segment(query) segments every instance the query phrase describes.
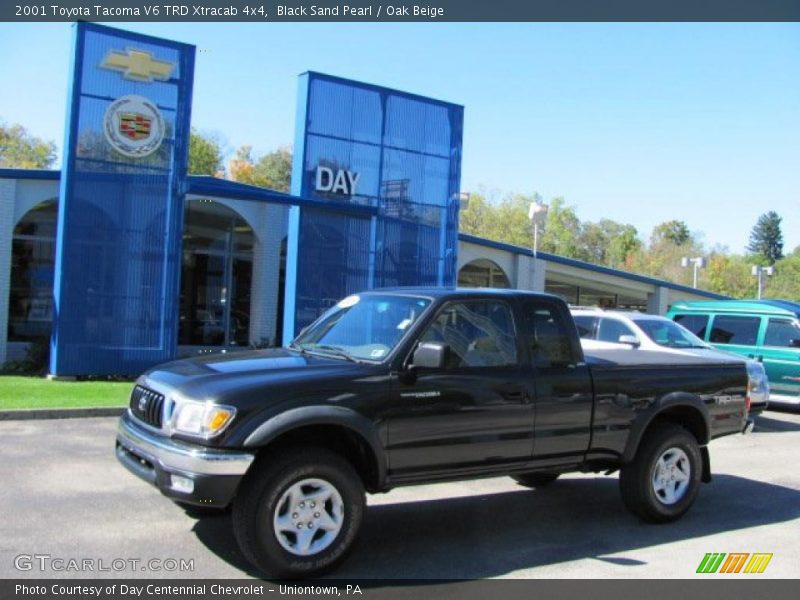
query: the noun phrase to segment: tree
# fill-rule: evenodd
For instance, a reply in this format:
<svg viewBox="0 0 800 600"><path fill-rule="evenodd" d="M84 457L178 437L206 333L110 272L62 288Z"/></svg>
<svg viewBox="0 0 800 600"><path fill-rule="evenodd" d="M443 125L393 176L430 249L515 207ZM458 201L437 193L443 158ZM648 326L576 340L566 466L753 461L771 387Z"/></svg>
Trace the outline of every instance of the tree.
<svg viewBox="0 0 800 600"><path fill-rule="evenodd" d="M240 182L284 192L289 192L291 179L292 151L287 147L281 147L274 151L266 154L255 160L252 155L252 147L247 145L239 148L236 153L235 158L229 162L229 170L231 179Z"/></svg>
<svg viewBox="0 0 800 600"><path fill-rule="evenodd" d="M579 240L578 258L597 264L617 267L622 266L629 255L641 247L642 243L638 238L638 233L635 227L608 219L603 219L597 223L591 222L582 225Z"/></svg>
<svg viewBox="0 0 800 600"><path fill-rule="evenodd" d="M634 226L627 224L623 224L620 229L610 240L606 254L605 263L609 267L620 268L625 265L628 258L641 250L643 245L638 236L638 231Z"/></svg>
<svg viewBox="0 0 800 600"><path fill-rule="evenodd" d="M496 211L486 198L482 193L471 193L467 207L460 210L459 215L459 231L469 234L482 237L488 237L487 232L491 230Z"/></svg>
<svg viewBox="0 0 800 600"><path fill-rule="evenodd" d="M769 297L791 300L791 301L800 302L800 248L797 248L793 253L786 256L775 264L775 273L773 277L769 278L768 291Z"/></svg>
<svg viewBox="0 0 800 600"><path fill-rule="evenodd" d="M752 298L756 296L756 280L751 273L751 266L743 256L735 255L729 255L719 252L712 252L707 265L701 272L701 277L705 282L705 288L711 291L737 298Z"/></svg>
<svg viewBox="0 0 800 600"><path fill-rule="evenodd" d="M535 197L516 194L503 199L496 208L494 218L489 222L491 239L501 241L530 249L533 245L533 226L528 216L529 208ZM541 227L539 241L541 242Z"/></svg>
<svg viewBox="0 0 800 600"><path fill-rule="evenodd" d="M190 136L188 170L188 174L220 176L224 173L224 168L222 152L219 141L213 137L201 135L196 129L192 128Z"/></svg>
<svg viewBox="0 0 800 600"><path fill-rule="evenodd" d="M746 249L751 253L768 264L772 265L783 257L783 238L781 228L781 224L782 218L773 210L761 215L750 233L749 243Z"/></svg>
<svg viewBox="0 0 800 600"><path fill-rule="evenodd" d="M291 149L287 147L282 147L263 156L256 162L255 169L257 174L264 182L264 186L278 191L289 192L291 183L292 161L293 158Z"/></svg>
<svg viewBox="0 0 800 600"><path fill-rule="evenodd" d="M21 125L14 125L8 126L0 120L0 168L46 169L52 167L56 159L56 147L54 142L45 140L32 135Z"/></svg>
<svg viewBox="0 0 800 600"><path fill-rule="evenodd" d="M559 197L551 201L547 215L543 234L540 239L540 249L549 252L571 258L579 258L579 237L581 230L581 223L573 207L567 206L563 198Z"/></svg>
<svg viewBox="0 0 800 600"><path fill-rule="evenodd" d="M678 246L682 246L691 240L691 234L687 225L684 221L676 220L672 220L657 225L653 230L651 237L651 244L656 245L664 241L668 241Z"/></svg>
<svg viewBox="0 0 800 600"><path fill-rule="evenodd" d="M256 185L254 181L254 162L252 158L252 146L245 145L238 148L233 159L228 162L228 171L230 179L242 183Z"/></svg>

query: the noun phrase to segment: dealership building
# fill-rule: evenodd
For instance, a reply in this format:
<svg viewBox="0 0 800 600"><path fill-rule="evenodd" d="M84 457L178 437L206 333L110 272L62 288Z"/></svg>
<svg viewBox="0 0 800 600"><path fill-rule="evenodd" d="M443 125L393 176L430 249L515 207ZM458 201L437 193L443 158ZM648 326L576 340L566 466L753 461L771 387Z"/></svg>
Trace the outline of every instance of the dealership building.
<svg viewBox="0 0 800 600"><path fill-rule="evenodd" d="M284 343L344 295L371 288L408 285L451 285L516 288L555 293L573 304L627 307L662 315L677 300L717 298L721 296L659 280L458 233L463 106L318 73L304 73L299 79L291 194L186 173L194 55L192 46L86 23L76 24L66 141L62 171L0 169L0 363L22 357L31 342L51 337L50 373L58 376L133 374L175 356Z"/></svg>

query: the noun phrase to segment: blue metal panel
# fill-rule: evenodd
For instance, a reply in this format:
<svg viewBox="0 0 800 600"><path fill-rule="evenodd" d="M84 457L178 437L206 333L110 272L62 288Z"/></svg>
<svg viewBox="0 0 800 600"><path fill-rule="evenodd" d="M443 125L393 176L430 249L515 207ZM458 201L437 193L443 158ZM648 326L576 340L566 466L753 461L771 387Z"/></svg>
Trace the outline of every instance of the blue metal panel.
<svg viewBox="0 0 800 600"><path fill-rule="evenodd" d="M337 299L365 288L401 285L453 285L456 279L458 204L463 118L463 108L449 103L317 73L305 73L301 77L298 114L291 190L296 196L326 202L331 206L368 206L377 208L377 217L371 220L354 215L331 218L328 212L293 209L288 242L284 337L285 343ZM358 174L356 189L346 191L317 191L318 167Z"/></svg>
<svg viewBox="0 0 800 600"><path fill-rule="evenodd" d="M59 180L60 176L60 171L56 170L42 170L7 168L2 168L0 171L0 179L17 179L40 180Z"/></svg>
<svg viewBox="0 0 800 600"><path fill-rule="evenodd" d="M136 374L150 366L174 357L177 337L183 192L188 151L189 125L195 47L87 23L76 24L74 59L60 196L54 289L54 322L50 371L57 375Z"/></svg>

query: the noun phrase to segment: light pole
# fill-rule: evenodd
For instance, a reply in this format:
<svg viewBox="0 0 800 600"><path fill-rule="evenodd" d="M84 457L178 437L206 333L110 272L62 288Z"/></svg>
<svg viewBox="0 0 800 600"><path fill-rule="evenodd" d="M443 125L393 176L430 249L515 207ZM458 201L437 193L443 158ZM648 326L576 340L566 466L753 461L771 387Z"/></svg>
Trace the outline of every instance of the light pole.
<svg viewBox="0 0 800 600"><path fill-rule="evenodd" d="M705 267L705 259L702 257L682 257L681 262L681 266L685 268L692 264L693 266L693 288L697 288L698 269Z"/></svg>
<svg viewBox="0 0 800 600"><path fill-rule="evenodd" d="M763 284L763 274L766 274L768 276L773 276L775 272L774 266L770 266L764 267L757 265L752 265L752 275L757 277L758 284L757 293L757 298L762 300Z"/></svg>
<svg viewBox="0 0 800 600"><path fill-rule="evenodd" d="M534 237L533 244L533 255L536 259L538 248L538 236L539 224L546 216L549 207L541 202L541 198L537 193L529 206L528 217L532 224Z"/></svg>

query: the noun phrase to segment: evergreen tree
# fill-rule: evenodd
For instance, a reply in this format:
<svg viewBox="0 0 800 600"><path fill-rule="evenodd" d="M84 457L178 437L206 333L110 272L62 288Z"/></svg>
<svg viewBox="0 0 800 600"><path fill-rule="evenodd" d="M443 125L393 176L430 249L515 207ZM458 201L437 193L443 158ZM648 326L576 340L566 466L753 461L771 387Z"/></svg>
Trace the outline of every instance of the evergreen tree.
<svg viewBox="0 0 800 600"><path fill-rule="evenodd" d="M783 257L783 238L781 228L781 224L782 218L773 210L761 215L751 232L747 250L757 257L767 262L767 264L772 265Z"/></svg>

